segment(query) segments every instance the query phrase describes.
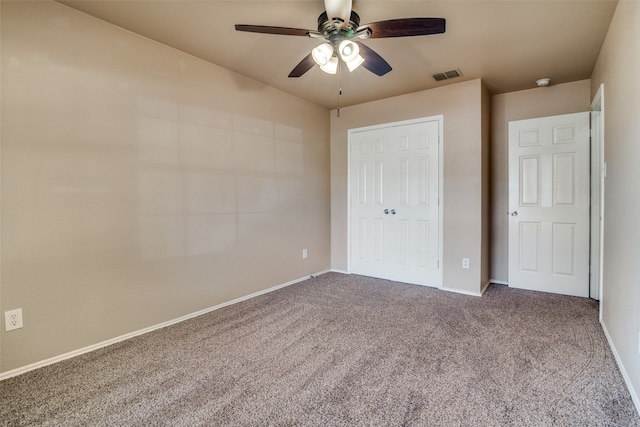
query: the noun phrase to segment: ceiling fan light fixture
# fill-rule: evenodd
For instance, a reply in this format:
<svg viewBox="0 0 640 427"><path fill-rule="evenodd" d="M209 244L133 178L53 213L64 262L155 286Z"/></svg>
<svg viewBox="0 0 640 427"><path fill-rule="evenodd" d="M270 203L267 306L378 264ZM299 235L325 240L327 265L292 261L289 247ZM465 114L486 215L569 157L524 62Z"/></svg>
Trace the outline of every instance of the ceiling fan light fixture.
<svg viewBox="0 0 640 427"><path fill-rule="evenodd" d="M344 40L339 44L338 51L342 59L346 64L350 72L351 72L360 66L364 62L364 58L359 54L359 46L355 43L349 40Z"/></svg>
<svg viewBox="0 0 640 427"><path fill-rule="evenodd" d="M359 55L359 48L357 44L349 40L344 40L340 42L338 50L340 55L343 60L347 63L356 59Z"/></svg>
<svg viewBox="0 0 640 427"><path fill-rule="evenodd" d="M315 62L322 67L326 65L330 62L333 57L333 47L328 43L324 43L312 49L312 56Z"/></svg>
<svg viewBox="0 0 640 427"><path fill-rule="evenodd" d="M348 61L350 62L345 62L350 72L354 71L357 68L364 62L364 58L362 56L358 55L355 59Z"/></svg>
<svg viewBox="0 0 640 427"><path fill-rule="evenodd" d="M325 72L329 74L336 74L338 66L338 59L336 56L332 56L326 64L322 65L320 65L320 69Z"/></svg>
<svg viewBox="0 0 640 427"><path fill-rule="evenodd" d="M327 73L336 73L340 68L340 61L344 61L351 72L364 63L364 68L378 76L383 76L392 70L391 66L377 53L366 45L358 42L353 42L352 39L387 38L431 35L444 33L446 20L442 18L422 18L416 17L384 20L360 26L360 17L352 8L352 0L324 0L326 10L320 14L317 21L317 31L305 29L264 25L235 24L236 31L248 32L264 34L272 34L309 37L314 39L323 40L323 45L315 48L300 61L289 74L289 78L298 78L310 70L317 64Z"/></svg>

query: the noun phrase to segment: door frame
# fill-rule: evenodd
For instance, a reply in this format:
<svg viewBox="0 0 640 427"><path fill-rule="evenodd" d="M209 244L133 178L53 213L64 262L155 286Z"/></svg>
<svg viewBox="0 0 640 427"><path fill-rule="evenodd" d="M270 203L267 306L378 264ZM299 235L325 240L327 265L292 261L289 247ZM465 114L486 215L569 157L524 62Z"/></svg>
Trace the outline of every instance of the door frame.
<svg viewBox="0 0 640 427"><path fill-rule="evenodd" d="M347 231L347 272L351 275L351 264L352 244L351 239L352 233L351 226L352 222L351 195L351 182L352 178L351 161L351 146L353 139L353 134L358 132L397 127L432 121L438 121L438 227L439 231L438 240L438 258L439 274L437 288L442 288L443 284L443 204L444 175L443 173L444 167L443 127L444 115L437 115L407 120L385 123L355 128L348 129L347 134Z"/></svg>
<svg viewBox="0 0 640 427"><path fill-rule="evenodd" d="M604 156L604 133L605 129L604 96L604 84L601 84L591 104L591 198L592 204L591 208L590 237L590 298L602 301L603 294L603 280L604 226L604 206L606 167ZM599 220L594 220L593 216L599 216Z"/></svg>

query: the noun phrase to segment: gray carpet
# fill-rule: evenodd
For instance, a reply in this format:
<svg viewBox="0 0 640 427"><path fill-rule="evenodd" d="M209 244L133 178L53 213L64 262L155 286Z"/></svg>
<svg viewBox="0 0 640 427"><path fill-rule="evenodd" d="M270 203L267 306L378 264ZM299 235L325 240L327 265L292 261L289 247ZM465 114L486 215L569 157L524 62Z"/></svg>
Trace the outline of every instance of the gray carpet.
<svg viewBox="0 0 640 427"><path fill-rule="evenodd" d="M1 382L0 425L148 426L249 425L504 426L640 426L640 419L598 322L597 304L591 300L511 289L493 284L481 298L382 280L331 273L118 344Z"/></svg>

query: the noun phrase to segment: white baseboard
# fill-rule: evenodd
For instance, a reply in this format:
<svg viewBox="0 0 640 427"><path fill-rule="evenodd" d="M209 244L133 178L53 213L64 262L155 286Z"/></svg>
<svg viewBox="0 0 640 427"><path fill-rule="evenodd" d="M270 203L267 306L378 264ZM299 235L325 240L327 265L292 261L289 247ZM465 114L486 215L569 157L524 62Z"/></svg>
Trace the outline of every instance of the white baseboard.
<svg viewBox="0 0 640 427"><path fill-rule="evenodd" d="M622 374L624 380L626 384L639 415L640 415L640 399L628 375L620 357L604 323L600 321L603 330L606 338L611 349L618 366Z"/></svg>
<svg viewBox="0 0 640 427"><path fill-rule="evenodd" d="M347 275L352 274L347 271L345 271L337 269L332 269L329 271L343 274L349 274Z"/></svg>
<svg viewBox="0 0 640 427"><path fill-rule="evenodd" d="M324 270L317 273L315 273L310 275L310 278L314 278L321 275L334 271L332 270ZM294 282L295 283L300 282L298 281L306 280L305 277Z"/></svg>
<svg viewBox="0 0 640 427"><path fill-rule="evenodd" d="M226 302L158 324L129 333L104 341L66 353L21 367L0 374L0 381L43 367L90 352L150 332L179 323L186 320L244 301L300 282L326 273L330 270L326 270L272 287L264 290L260 291Z"/></svg>
<svg viewBox="0 0 640 427"><path fill-rule="evenodd" d="M439 289L450 292L467 295L480 297L482 295L481 292L479 292L467 291L453 288L445 287L444 286L439 288Z"/></svg>

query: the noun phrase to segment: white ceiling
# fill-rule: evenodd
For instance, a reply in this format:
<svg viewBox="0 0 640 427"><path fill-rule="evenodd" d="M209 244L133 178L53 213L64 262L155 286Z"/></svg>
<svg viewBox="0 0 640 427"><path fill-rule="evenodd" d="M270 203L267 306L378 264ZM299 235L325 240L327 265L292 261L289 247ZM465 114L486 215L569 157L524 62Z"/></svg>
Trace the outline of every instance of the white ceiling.
<svg viewBox="0 0 640 427"><path fill-rule="evenodd" d="M380 78L361 67L351 73L345 70L339 76L326 74L316 66L300 78L288 78L289 71L319 43L311 38L239 32L235 31L234 24L270 25L317 30L317 17L325 10L323 0L254 1L244 0L223 1L219 0L58 0L64 4L129 30L328 108L351 105L478 78L486 82L492 94L503 93L535 87L535 80L549 76L554 84L589 78L604 39L616 5L614 0L511 0L491 1L481 0L457 1L353 0L353 8L360 16L362 24L395 18L418 17L440 17L446 19L446 33L438 35L385 39L371 39L363 42L383 57L394 69ZM462 77L442 82L433 81L432 74L460 68ZM343 93L338 102L339 87Z"/></svg>

